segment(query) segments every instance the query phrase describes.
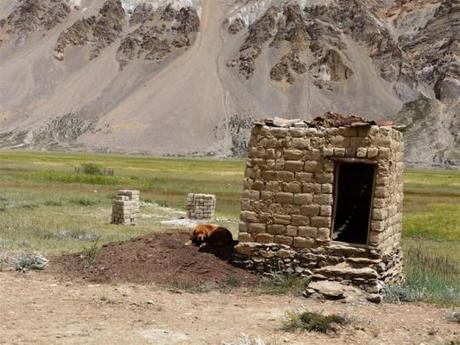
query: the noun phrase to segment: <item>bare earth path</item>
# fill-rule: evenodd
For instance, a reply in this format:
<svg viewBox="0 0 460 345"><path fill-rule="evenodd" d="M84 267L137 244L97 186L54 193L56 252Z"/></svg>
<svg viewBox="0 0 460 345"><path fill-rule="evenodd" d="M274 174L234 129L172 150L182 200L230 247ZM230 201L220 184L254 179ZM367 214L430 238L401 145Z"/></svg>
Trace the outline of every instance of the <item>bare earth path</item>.
<svg viewBox="0 0 460 345"><path fill-rule="evenodd" d="M225 342L236 342L241 333L262 337L267 344L447 344L448 340L457 339L460 335L460 327L447 319L451 311L424 305L408 304L384 304L379 306L366 303L323 302L296 297L259 295L239 290L228 293L217 291L199 294L181 293L144 285L85 285L74 283L66 283L46 273L26 273L0 272L0 344L158 344L221 344ZM294 334L280 330L280 323L285 311L297 308L343 314L352 317L352 323L338 335Z"/></svg>

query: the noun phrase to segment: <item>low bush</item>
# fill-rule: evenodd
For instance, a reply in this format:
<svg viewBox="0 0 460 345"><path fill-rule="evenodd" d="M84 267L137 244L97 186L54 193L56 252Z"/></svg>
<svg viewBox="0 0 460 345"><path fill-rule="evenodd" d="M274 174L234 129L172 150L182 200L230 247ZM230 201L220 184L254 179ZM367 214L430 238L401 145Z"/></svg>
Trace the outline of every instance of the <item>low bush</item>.
<svg viewBox="0 0 460 345"><path fill-rule="evenodd" d="M283 329L287 331L294 331L299 330L311 332L318 332L322 333L335 332L337 331L340 325L345 325L349 323L349 321L346 317L334 314L330 315L324 315L319 313L313 312L297 312L291 311L286 313L285 319L283 322Z"/></svg>
<svg viewBox="0 0 460 345"><path fill-rule="evenodd" d="M98 250L98 243L97 241L93 243L93 245L84 249L82 254L84 258L85 266L86 269L93 267L96 261L96 258Z"/></svg>
<svg viewBox="0 0 460 345"><path fill-rule="evenodd" d="M47 266L48 262L46 258L39 254L28 253L24 253L19 255L11 257L11 262L16 271L38 270L43 270Z"/></svg>
<svg viewBox="0 0 460 345"><path fill-rule="evenodd" d="M89 175L101 175L103 174L103 170L99 165L91 163L85 163L81 165L81 169L82 173Z"/></svg>

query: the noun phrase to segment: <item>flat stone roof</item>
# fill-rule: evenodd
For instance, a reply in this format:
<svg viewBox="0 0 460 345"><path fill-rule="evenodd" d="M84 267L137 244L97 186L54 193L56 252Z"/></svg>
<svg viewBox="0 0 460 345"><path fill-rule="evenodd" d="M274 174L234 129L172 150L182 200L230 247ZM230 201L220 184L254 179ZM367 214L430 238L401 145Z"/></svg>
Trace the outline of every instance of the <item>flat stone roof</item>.
<svg viewBox="0 0 460 345"><path fill-rule="evenodd" d="M385 127L391 127L397 129L394 122L390 121L382 121L378 122L374 120L369 120L359 116L353 115L347 115L331 112L327 112L327 113L312 120L290 119L285 119L277 117L270 119L266 119L255 124L261 126L265 125L271 127L289 128L290 127L305 128L314 127L316 128L321 127L325 128L346 127L367 127L375 125Z"/></svg>

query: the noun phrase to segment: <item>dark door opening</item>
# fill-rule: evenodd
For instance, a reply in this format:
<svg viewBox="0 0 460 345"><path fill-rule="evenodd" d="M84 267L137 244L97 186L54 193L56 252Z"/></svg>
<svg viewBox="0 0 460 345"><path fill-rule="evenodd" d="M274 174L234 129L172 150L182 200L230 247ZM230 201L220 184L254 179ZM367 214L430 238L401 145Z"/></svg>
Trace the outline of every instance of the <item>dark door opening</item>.
<svg viewBox="0 0 460 345"><path fill-rule="evenodd" d="M338 163L336 172L338 176L336 180L336 200L333 236L333 240L358 244L367 244L374 180L375 166L371 164L357 163L347 163L342 162Z"/></svg>

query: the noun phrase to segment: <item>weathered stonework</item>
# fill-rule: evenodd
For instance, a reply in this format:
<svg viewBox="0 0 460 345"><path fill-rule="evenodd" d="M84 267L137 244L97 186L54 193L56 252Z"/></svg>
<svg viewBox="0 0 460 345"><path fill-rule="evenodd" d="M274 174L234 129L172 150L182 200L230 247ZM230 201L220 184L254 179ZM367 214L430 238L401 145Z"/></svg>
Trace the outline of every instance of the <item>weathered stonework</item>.
<svg viewBox="0 0 460 345"><path fill-rule="evenodd" d="M139 199L140 193L136 190L119 190L116 199L113 204L112 209L112 219L110 223L120 225L136 225L137 217L139 213L140 207Z"/></svg>
<svg viewBox="0 0 460 345"><path fill-rule="evenodd" d="M313 279L325 279L343 281L366 288L370 292L378 291L385 283L393 283L403 280L400 244L402 226L403 170L403 149L402 134L389 126L379 126L369 121L344 121L344 125L330 124L327 117L319 122L298 122L276 126L271 122L256 125L251 134L241 206L238 253L234 261L237 265L261 272L286 272L312 276ZM333 241L334 219L337 200L337 166L345 162L367 164L374 167L374 179L368 228L364 229L367 235L364 244L345 243Z"/></svg>
<svg viewBox="0 0 460 345"><path fill-rule="evenodd" d="M215 195L207 194L197 194L189 193L187 199L187 216L189 219L202 220L214 220L215 216L216 199Z"/></svg>

